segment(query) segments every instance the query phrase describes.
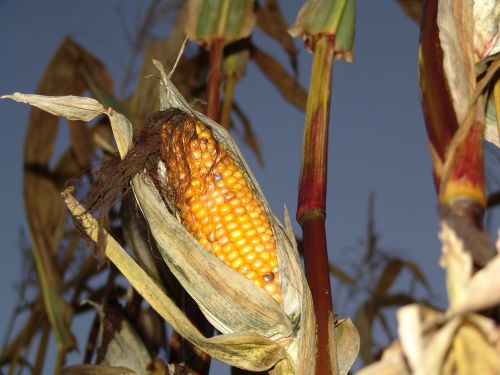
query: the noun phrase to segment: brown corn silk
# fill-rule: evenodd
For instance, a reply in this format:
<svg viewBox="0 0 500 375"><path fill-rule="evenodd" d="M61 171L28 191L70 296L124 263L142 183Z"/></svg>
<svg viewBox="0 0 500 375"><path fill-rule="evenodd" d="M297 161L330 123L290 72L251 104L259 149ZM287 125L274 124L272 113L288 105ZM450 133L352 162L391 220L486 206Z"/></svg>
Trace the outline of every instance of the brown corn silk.
<svg viewBox="0 0 500 375"><path fill-rule="evenodd" d="M214 138L211 130L197 119L182 111L178 111L176 116L170 118L161 126L160 155L167 167L167 177L164 188L170 201L174 203L176 209L187 231L195 237L201 245L231 267L264 289L279 303L281 299L276 243L270 223L262 206L250 187L244 175L237 164L222 145Z"/></svg>

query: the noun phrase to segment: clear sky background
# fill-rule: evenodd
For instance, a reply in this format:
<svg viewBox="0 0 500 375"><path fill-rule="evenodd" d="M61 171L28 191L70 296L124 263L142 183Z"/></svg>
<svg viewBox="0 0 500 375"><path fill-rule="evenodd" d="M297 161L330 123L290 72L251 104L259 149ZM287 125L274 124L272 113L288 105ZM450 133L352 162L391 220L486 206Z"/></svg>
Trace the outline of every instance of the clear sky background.
<svg viewBox="0 0 500 375"><path fill-rule="evenodd" d="M404 15L394 0L358 0L354 64L339 62L334 66L331 125L329 148L327 227L330 259L342 267L346 261L362 257L362 248L355 246L365 234L369 193L374 192L376 197L375 222L381 246L400 256L414 260L429 278L438 305L445 306L444 273L438 265L440 247L437 237L438 226L435 194L431 176L431 166L418 92L417 69L418 26ZM132 24L137 15L139 1L44 1L28 0L14 1L0 0L0 95L16 91L28 93L34 92L41 76L51 57L65 37L70 35L104 62L114 79L116 89L122 81L129 53L117 10L119 6L127 23ZM304 114L287 103L254 65L250 64L246 77L236 88L237 101L249 115L261 142L266 167L261 168L248 148L242 144L242 151L247 157L274 211L281 217L284 203L295 214ZM2 241L0 269L1 278L0 337L4 337L7 322L16 299L15 285L21 273L20 242L20 229L26 227L22 193L22 160L24 139L29 113L29 106L4 100L0 104L0 123L3 131L0 140L0 206L2 210L0 233ZM312 56L303 50L302 41L296 40L299 51L299 74L303 86L307 88ZM258 33L254 36L258 45L283 61L287 58L276 43ZM293 21L302 1L279 1L289 23ZM344 316L351 313L337 304L336 309ZM334 279L334 295L339 287Z"/></svg>

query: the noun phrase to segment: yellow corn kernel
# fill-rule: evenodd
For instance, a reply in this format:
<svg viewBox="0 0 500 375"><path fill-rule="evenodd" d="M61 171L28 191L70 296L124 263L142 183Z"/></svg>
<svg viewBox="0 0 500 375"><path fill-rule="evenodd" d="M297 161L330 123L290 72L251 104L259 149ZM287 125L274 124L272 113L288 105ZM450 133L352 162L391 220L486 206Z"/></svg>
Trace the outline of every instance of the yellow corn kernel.
<svg viewBox="0 0 500 375"><path fill-rule="evenodd" d="M277 302L281 302L280 282L276 252L276 243L267 216L239 167L221 144L214 138L210 129L200 122L186 114L181 120L169 121L163 125L161 136L161 157L167 167L167 192L173 199L179 215L187 230L199 241L201 245L220 259L269 293Z"/></svg>

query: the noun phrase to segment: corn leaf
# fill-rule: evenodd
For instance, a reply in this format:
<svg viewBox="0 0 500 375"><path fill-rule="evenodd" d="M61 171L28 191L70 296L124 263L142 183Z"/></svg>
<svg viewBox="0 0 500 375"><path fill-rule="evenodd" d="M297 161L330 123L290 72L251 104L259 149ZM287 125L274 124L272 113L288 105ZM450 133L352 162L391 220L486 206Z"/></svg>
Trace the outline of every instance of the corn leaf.
<svg viewBox="0 0 500 375"><path fill-rule="evenodd" d="M63 228L67 215L57 187L57 175L51 175L64 167L59 162L57 171L51 171L49 165L58 128L58 119L35 109L31 114L26 139L24 158L25 171L24 176L24 197L38 279L47 315L54 332L58 346L62 351L74 348L75 342L69 328L71 312L61 295L61 272L56 269L53 258L63 238ZM103 65L90 54L70 39L66 39L55 53L44 74L37 89L39 93L58 95L81 94L86 88L80 74L80 68L86 66L106 77ZM89 159L90 149L85 146L82 138L81 142L73 139L73 146L81 168Z"/></svg>
<svg viewBox="0 0 500 375"><path fill-rule="evenodd" d="M289 33L295 37L301 37L306 40L306 45L312 50L317 38L321 35L330 35L334 37L335 54L335 58L352 61L352 56L355 21L355 0L340 0L336 1L326 0L308 0L299 11L295 24L289 29Z"/></svg>
<svg viewBox="0 0 500 375"><path fill-rule="evenodd" d="M299 82L292 76L285 69L278 61L268 54L254 46L252 49L251 57L258 67L275 86L286 100L301 110L305 111L307 100L307 93L305 89L301 87Z"/></svg>
<svg viewBox="0 0 500 375"><path fill-rule="evenodd" d="M397 0L398 3L407 16L419 24L422 17L423 9L423 0Z"/></svg>
<svg viewBox="0 0 500 375"><path fill-rule="evenodd" d="M374 291L374 298L376 299L381 297L389 290L393 283L399 275L403 267L403 263L397 259L391 259L385 266L381 274L381 275L377 281Z"/></svg>
<svg viewBox="0 0 500 375"><path fill-rule="evenodd" d="M185 31L190 39L209 47L215 39L223 39L226 44L249 36L253 29L255 23L254 2L251 0L238 0L234 1L226 0L189 0L187 4L188 12Z"/></svg>
<svg viewBox="0 0 500 375"><path fill-rule="evenodd" d="M275 40L283 47L287 54L292 67L295 73L297 73L297 49L291 36L287 31L288 25L286 20L282 13L276 0L267 0L263 6L259 6L257 10L257 25L262 31Z"/></svg>

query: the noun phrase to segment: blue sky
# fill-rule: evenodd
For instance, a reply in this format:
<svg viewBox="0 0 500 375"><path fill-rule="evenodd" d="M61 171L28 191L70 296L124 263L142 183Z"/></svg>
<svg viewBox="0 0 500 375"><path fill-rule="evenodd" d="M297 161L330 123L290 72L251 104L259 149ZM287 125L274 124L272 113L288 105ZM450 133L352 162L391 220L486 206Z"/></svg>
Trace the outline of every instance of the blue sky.
<svg viewBox="0 0 500 375"><path fill-rule="evenodd" d="M330 140L329 145L327 228L330 259L341 266L361 256L362 247L354 247L365 234L368 198L372 191L376 198L375 221L381 247L392 249L393 253L414 260L425 272L441 305L445 304L444 273L438 265L440 247L437 238L438 225L435 194L431 176L431 167L418 90L417 71L418 26L402 13L394 0L358 0L358 7L354 64L339 62L334 66ZM114 79L117 90L124 74L124 64L129 54L117 11L118 5L128 23L134 22L138 3L113 0L80 2L47 0L43 2L33 0L11 1L0 0L0 49L2 57L0 76L0 95L15 92L33 92L50 58L64 38L70 35L104 62ZM246 76L236 88L236 99L250 118L259 137L266 166L261 169L247 146L241 145L275 213L281 218L283 204L295 213L304 114L287 103L254 65L250 64ZM4 131L0 141L0 169L5 177L0 180L0 206L3 212L0 228L2 251L0 294L3 301L0 311L0 337L4 337L7 321L16 298L14 286L19 280L21 265L19 245L20 228L26 228L22 195L22 161L24 138L30 109L25 105L3 100L0 104L0 123ZM298 39L300 81L307 88L312 55L304 51ZM257 33L254 38L261 47L285 62L286 56L276 43ZM289 22L293 21L302 2L294 0L279 2ZM349 313L343 306L335 306L343 316ZM333 281L334 296L339 286Z"/></svg>

